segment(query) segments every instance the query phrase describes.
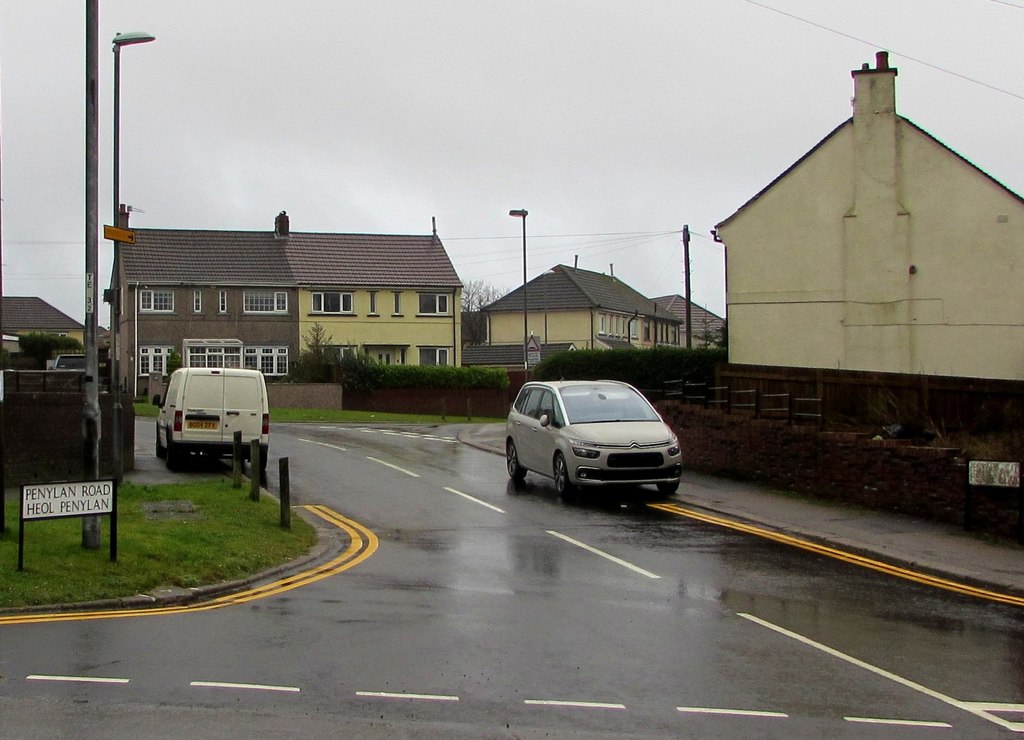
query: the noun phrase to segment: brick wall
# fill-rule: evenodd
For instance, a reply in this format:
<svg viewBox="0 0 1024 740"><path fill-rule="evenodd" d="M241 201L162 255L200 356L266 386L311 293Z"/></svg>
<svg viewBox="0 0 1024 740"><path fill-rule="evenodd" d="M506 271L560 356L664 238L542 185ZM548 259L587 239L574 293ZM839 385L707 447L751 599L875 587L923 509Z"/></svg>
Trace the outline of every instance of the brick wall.
<svg viewBox="0 0 1024 740"><path fill-rule="evenodd" d="M82 420L85 394L76 392L13 392L8 389L3 402L4 442L4 482L9 488L38 481L79 480L91 477L84 475ZM112 397L104 392L99 398L101 410L100 475L106 477L112 475ZM134 409L129 401L123 404L124 439L123 461L125 470L134 469Z"/></svg>
<svg viewBox="0 0 1024 740"><path fill-rule="evenodd" d="M272 382L267 384L269 403L272 408L309 408L344 409L342 402L343 398L342 385L335 383L276 383Z"/></svg>
<svg viewBox="0 0 1024 740"><path fill-rule="evenodd" d="M387 412L444 415L456 419L487 417L502 418L507 416L510 404L509 389L382 389L364 392L348 391L345 395L345 409Z"/></svg>
<svg viewBox="0 0 1024 740"><path fill-rule="evenodd" d="M869 435L819 431L816 427L796 425L674 401L661 401L656 406L680 439L685 468L699 472L762 482L773 487L796 491L823 498L955 524L963 525L967 492L967 464L959 449L915 446L910 440L873 440ZM973 501L973 529L1006 537L1016 537L1019 505L1017 490L977 489Z"/></svg>

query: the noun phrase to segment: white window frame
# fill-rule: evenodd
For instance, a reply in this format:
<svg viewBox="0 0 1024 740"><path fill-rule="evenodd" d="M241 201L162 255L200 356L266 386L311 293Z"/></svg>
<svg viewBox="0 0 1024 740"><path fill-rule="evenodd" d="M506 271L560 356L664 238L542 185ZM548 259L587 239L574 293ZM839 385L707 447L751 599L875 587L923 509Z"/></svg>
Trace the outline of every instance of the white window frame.
<svg viewBox="0 0 1024 740"><path fill-rule="evenodd" d="M450 315L450 295L443 293L421 293L418 295L419 307L418 315L429 316L445 316Z"/></svg>
<svg viewBox="0 0 1024 740"><path fill-rule="evenodd" d="M368 301L369 308L368 313L370 315L377 315L377 291L369 291L368 296L369 300Z"/></svg>
<svg viewBox="0 0 1024 740"><path fill-rule="evenodd" d="M195 289L193 292L193 313L202 313L202 289Z"/></svg>
<svg viewBox="0 0 1024 740"><path fill-rule="evenodd" d="M262 290L243 291L243 313L250 314L285 314L288 310L287 299L288 295L286 291Z"/></svg>
<svg viewBox="0 0 1024 740"><path fill-rule="evenodd" d="M449 365L450 355L450 350L446 347L420 347L419 354L420 365L430 365L445 366ZM431 362L424 362L425 355L433 355Z"/></svg>
<svg viewBox="0 0 1024 740"><path fill-rule="evenodd" d="M218 312L222 314L228 313L228 290L220 289L218 295Z"/></svg>
<svg viewBox="0 0 1024 740"><path fill-rule="evenodd" d="M193 345L187 347L188 356L186 362L188 367L229 368L241 368L241 347L236 345L231 346L219 345Z"/></svg>
<svg viewBox="0 0 1024 740"><path fill-rule="evenodd" d="M344 291L317 291L312 293L311 300L311 312L315 314L351 314L354 312L353 305L353 293ZM325 308L325 298L337 296L337 310Z"/></svg>
<svg viewBox="0 0 1024 740"><path fill-rule="evenodd" d="M174 313L174 293L173 289L142 289L140 292L140 312L147 313Z"/></svg>
<svg viewBox="0 0 1024 740"><path fill-rule="evenodd" d="M152 372L159 372L166 377L167 362L174 348L170 346L164 346L144 345L139 348L138 367L138 374L141 376L147 376Z"/></svg>
<svg viewBox="0 0 1024 740"><path fill-rule="evenodd" d="M289 351L288 347L272 346L245 346L243 356L243 367L249 369L258 369L266 376L283 376L288 374L288 357Z"/></svg>
<svg viewBox="0 0 1024 740"><path fill-rule="evenodd" d="M393 307L392 316L398 316L402 315L401 309L401 305L402 291L393 291Z"/></svg>

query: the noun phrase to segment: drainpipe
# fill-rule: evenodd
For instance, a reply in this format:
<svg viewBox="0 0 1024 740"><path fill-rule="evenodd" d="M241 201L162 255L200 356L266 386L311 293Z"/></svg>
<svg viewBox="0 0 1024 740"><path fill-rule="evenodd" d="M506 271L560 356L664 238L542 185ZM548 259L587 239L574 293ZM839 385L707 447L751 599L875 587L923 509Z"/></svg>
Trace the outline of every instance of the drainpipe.
<svg viewBox="0 0 1024 740"><path fill-rule="evenodd" d="M133 400L138 397L137 387L138 381L138 328L139 306L139 282L135 281L134 304L133 329L133 342L131 364L133 375Z"/></svg>

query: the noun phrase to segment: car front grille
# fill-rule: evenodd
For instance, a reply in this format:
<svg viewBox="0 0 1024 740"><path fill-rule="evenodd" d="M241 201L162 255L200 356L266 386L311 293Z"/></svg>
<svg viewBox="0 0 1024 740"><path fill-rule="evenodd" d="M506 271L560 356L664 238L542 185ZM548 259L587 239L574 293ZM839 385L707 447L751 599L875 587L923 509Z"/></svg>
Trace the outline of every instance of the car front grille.
<svg viewBox="0 0 1024 740"><path fill-rule="evenodd" d="M632 452L630 453L612 453L608 455L607 464L609 468L657 468L663 465L663 455L659 452Z"/></svg>

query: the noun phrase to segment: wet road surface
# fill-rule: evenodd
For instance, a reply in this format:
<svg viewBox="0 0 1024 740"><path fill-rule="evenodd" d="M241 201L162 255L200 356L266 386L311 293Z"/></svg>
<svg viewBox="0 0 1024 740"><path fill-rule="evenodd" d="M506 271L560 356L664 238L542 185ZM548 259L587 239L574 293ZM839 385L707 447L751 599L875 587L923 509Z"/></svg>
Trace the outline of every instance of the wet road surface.
<svg viewBox="0 0 1024 740"><path fill-rule="evenodd" d="M260 736L259 715L290 718L296 737L318 731L325 718L359 736L481 736L794 737L1012 737L1024 693L1024 623L1019 610L943 592L652 508L656 493L612 492L573 506L558 500L550 481L531 475L519 489L509 483L502 458L457 443L454 427L396 429L331 425L276 425L273 437L270 488L276 489L274 457L289 456L293 504L325 504L373 531L381 543L376 553L353 570L278 596L220 610L137 618L0 626L0 717L30 717L35 706L51 706L41 725L12 724L26 731L61 721L63 711L88 703L87 722L117 738L123 729L160 728L160 715L208 727L210 737ZM685 486L670 500L685 504ZM58 679L107 679L102 683Z"/></svg>

